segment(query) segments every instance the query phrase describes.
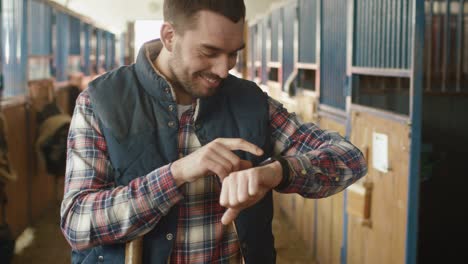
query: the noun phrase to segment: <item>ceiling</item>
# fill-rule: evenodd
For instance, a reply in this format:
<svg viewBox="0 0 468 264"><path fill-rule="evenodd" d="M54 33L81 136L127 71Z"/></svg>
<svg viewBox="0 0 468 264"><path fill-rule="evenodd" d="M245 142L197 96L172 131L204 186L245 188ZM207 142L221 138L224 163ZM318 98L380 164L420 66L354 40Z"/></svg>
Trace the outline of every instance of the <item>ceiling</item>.
<svg viewBox="0 0 468 264"><path fill-rule="evenodd" d="M163 0L97 0L52 0L76 12L92 19L97 25L115 33L119 33L125 31L127 21L142 20L153 20L162 19L162 6ZM272 3L281 1L284 2L284 0L245 0L247 11L247 19L253 19L254 17L267 11Z"/></svg>

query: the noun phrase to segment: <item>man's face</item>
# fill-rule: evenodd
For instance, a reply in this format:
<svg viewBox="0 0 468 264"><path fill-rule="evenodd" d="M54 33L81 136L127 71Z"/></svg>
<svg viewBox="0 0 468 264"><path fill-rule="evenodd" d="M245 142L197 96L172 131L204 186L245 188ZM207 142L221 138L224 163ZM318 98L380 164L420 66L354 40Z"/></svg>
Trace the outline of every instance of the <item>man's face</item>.
<svg viewBox="0 0 468 264"><path fill-rule="evenodd" d="M181 89L185 92L196 98L211 96L216 92L222 80L228 76L228 72L235 66L237 58L237 53L245 46L243 37L244 25L243 20L235 23L223 16L210 11L200 11L195 22L197 25L192 29L188 29L182 34L176 32L175 35L171 59L169 61L169 69L171 73L171 79L176 89Z"/></svg>

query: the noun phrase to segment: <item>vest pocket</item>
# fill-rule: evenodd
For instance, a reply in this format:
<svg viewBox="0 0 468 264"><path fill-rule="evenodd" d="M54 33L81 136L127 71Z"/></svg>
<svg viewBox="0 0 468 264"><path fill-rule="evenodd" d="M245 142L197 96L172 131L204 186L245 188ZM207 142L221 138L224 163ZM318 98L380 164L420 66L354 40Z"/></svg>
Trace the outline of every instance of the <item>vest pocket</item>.
<svg viewBox="0 0 468 264"><path fill-rule="evenodd" d="M138 177L144 176L156 169L164 165L165 165L164 158L166 156L161 153L161 147L156 142L157 133L153 131L152 132L148 132L132 135L126 140L124 144L119 145L119 148L114 148L115 152L110 152L111 158L113 165L116 170L116 174L117 182L121 185L127 185L129 182Z"/></svg>
<svg viewBox="0 0 468 264"><path fill-rule="evenodd" d="M72 261L70 261L74 264L85 264L94 263L92 264L98 263L97 259L96 248L92 248L90 249L81 251L73 250L72 253L72 257L71 255Z"/></svg>

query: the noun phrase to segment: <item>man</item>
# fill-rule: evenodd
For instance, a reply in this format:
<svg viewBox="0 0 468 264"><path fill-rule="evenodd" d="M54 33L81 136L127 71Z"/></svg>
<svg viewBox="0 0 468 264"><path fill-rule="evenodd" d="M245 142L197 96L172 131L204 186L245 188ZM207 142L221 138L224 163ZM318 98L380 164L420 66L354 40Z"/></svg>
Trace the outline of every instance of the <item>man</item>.
<svg viewBox="0 0 468 264"><path fill-rule="evenodd" d="M365 175L367 169L360 151L337 134L323 131L313 124L300 124L295 115L287 112L280 104L263 93L254 83L227 74L235 65L238 52L245 46L243 36L245 9L243 0L197 0L172 0L164 2L164 24L161 29L161 39L144 44L134 65L122 67L95 80L78 98L69 136L65 193L61 211L61 226L65 236L73 248L73 263L123 263L125 243L143 235L143 263L242 263L274 263L276 255L271 227L272 215L272 190L285 193L299 193L305 197L318 198L335 194Z"/></svg>

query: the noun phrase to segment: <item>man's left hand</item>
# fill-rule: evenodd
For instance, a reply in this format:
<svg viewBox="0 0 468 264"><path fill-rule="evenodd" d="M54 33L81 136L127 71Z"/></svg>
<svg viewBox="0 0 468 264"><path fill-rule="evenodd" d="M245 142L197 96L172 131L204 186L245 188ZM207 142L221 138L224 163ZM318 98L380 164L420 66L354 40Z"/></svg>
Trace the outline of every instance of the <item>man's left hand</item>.
<svg viewBox="0 0 468 264"><path fill-rule="evenodd" d="M282 169L281 165L277 160L275 162L262 166L240 171L234 172L223 180L220 198L220 204L224 207L228 208L220 221L225 225L230 224L242 210L255 204L263 198L266 193L275 187L281 182L282 176Z"/></svg>

